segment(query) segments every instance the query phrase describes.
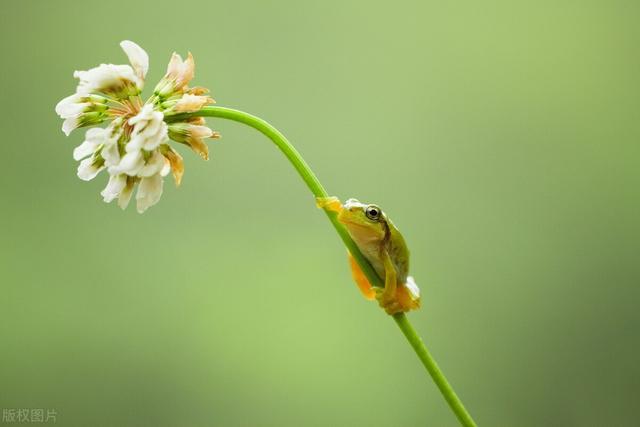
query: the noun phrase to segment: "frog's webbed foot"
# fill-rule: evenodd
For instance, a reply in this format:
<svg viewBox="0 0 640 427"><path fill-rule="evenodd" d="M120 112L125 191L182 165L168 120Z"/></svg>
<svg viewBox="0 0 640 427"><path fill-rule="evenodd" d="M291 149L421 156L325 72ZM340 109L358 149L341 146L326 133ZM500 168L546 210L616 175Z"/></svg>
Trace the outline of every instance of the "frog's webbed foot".
<svg viewBox="0 0 640 427"><path fill-rule="evenodd" d="M420 308L420 298L408 284L403 284L396 287L395 294L391 294L380 288L373 288L376 292L376 298L381 308L391 315Z"/></svg>
<svg viewBox="0 0 640 427"><path fill-rule="evenodd" d="M339 213L342 209L342 204L338 198L334 196L328 197L316 197L316 206L321 209L328 211Z"/></svg>
<svg viewBox="0 0 640 427"><path fill-rule="evenodd" d="M388 314L392 315L404 311L398 300L395 295L393 295L380 288L374 288L376 292L376 298L381 308L383 308Z"/></svg>

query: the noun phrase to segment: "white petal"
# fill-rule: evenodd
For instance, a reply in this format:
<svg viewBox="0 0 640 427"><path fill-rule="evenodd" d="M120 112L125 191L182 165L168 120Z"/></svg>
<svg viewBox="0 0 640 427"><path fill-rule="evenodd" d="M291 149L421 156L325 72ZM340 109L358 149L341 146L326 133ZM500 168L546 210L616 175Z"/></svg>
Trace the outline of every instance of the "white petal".
<svg viewBox="0 0 640 427"><path fill-rule="evenodd" d="M101 154L105 161L105 166L109 167L118 165L120 160L120 155L118 149L117 143L112 142L114 141L109 141L104 147L101 152Z"/></svg>
<svg viewBox="0 0 640 427"><path fill-rule="evenodd" d="M171 165L170 161L163 156L165 162L163 167L160 172L160 175L163 177L167 175L168 175L171 170Z"/></svg>
<svg viewBox="0 0 640 427"><path fill-rule="evenodd" d="M91 141L97 144L103 143L105 138L107 129L101 128L96 128L91 128L86 131L85 136L85 140Z"/></svg>
<svg viewBox="0 0 640 427"><path fill-rule="evenodd" d="M106 130L102 128L91 128L86 131L85 136L85 141L80 145L74 149L73 156L74 160L78 161L92 154L95 150L100 144L104 143L104 139Z"/></svg>
<svg viewBox="0 0 640 427"><path fill-rule="evenodd" d="M135 71L138 76L142 79L144 79L148 70L149 65L149 61L148 54L140 46L133 42L128 40L125 40L120 43L121 48L123 49Z"/></svg>
<svg viewBox="0 0 640 427"><path fill-rule="evenodd" d="M93 154L98 145L94 142L89 140L85 140L82 144L75 148L73 152L73 156L74 160L78 161L88 156Z"/></svg>
<svg viewBox="0 0 640 427"><path fill-rule="evenodd" d="M141 151L134 151L128 153L121 159L120 164L115 169L120 173L125 173L131 176L135 176L144 165L144 159Z"/></svg>
<svg viewBox="0 0 640 427"><path fill-rule="evenodd" d="M113 200L118 197L126 185L127 179L126 175L123 174L119 175L113 175L111 176L107 185L101 193L105 202L109 203Z"/></svg>
<svg viewBox="0 0 640 427"><path fill-rule="evenodd" d="M132 67L128 65L100 64L99 66L85 71L78 71L74 72L74 76L80 80L76 91L78 94L85 95L95 91L101 91L110 87L122 85L122 81L129 81L141 88L143 82L141 78L137 76Z"/></svg>
<svg viewBox="0 0 640 427"><path fill-rule="evenodd" d="M151 115L145 126L140 128L139 133L147 137L150 137L156 134L163 123L164 115L158 111L154 111Z"/></svg>
<svg viewBox="0 0 640 427"><path fill-rule="evenodd" d="M126 144L125 149L126 152L129 153L133 152L137 152L141 150L144 143L144 139L142 136L138 135L137 136L133 136L130 141Z"/></svg>
<svg viewBox="0 0 640 427"><path fill-rule="evenodd" d="M129 119L129 125L135 126L138 122L151 120L154 116L153 115L154 111L153 109L153 105L149 104L145 104L137 115Z"/></svg>
<svg viewBox="0 0 640 427"><path fill-rule="evenodd" d="M149 177L158 173L163 169L165 162L164 156L157 151L155 151L151 158L148 161L138 172L137 175L141 177Z"/></svg>
<svg viewBox="0 0 640 427"><path fill-rule="evenodd" d="M67 118L73 115L79 114L77 106L82 98L79 94L73 94L63 99L56 105L55 110L58 115L62 118ZM83 104L82 109L89 104Z"/></svg>
<svg viewBox="0 0 640 427"><path fill-rule="evenodd" d="M150 134L146 139L142 147L143 148L148 151L154 150L156 148L161 144L168 140L168 127L166 123L162 121L154 134Z"/></svg>
<svg viewBox="0 0 640 427"><path fill-rule="evenodd" d="M78 118L74 116L75 117L70 117L66 119L63 123L62 128L63 131L68 137L72 131L78 127L79 123Z"/></svg>
<svg viewBox="0 0 640 427"><path fill-rule="evenodd" d="M164 116L161 112L153 110L153 106L147 103L137 115L129 119L128 123L134 127L131 136L131 140L126 147L127 152L143 149L151 151L158 147L160 144L167 140L167 124L163 121Z"/></svg>
<svg viewBox="0 0 640 427"><path fill-rule="evenodd" d="M163 186L163 180L159 173L150 177L142 178L136 195L137 205L137 212L142 213L148 208L152 206L158 202L162 194Z"/></svg>
<svg viewBox="0 0 640 427"><path fill-rule="evenodd" d="M56 104L55 110L58 115L61 115L61 111L63 110L66 105L78 103L81 99L82 98L79 94L75 93L71 95L64 98Z"/></svg>
<svg viewBox="0 0 640 427"><path fill-rule="evenodd" d="M88 181L94 178L105 166L97 167L93 166L94 158L90 157L91 158L84 159L80 164L77 171L77 176L84 181Z"/></svg>
<svg viewBox="0 0 640 427"><path fill-rule="evenodd" d="M118 198L118 205L121 209L125 210L128 205L132 195L133 191L133 185L125 185L125 186L120 193L119 197Z"/></svg>

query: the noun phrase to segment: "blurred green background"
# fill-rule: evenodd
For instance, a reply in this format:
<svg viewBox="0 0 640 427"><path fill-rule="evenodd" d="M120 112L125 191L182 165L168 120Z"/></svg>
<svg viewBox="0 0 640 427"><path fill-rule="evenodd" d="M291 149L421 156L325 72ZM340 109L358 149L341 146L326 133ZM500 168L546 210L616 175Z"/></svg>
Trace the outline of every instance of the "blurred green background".
<svg viewBox="0 0 640 427"><path fill-rule="evenodd" d="M403 231L412 250L412 270L424 293L424 308L410 317L480 426L636 426L639 400L640 171L639 3L631 1L422 2L414 1L133 2L116 0L104 3L26 1L1 3L2 93L0 116L3 139L0 226L0 408L54 408L59 426L454 426L458 424L395 325L374 304L363 301L351 281L342 245L293 169L263 136L234 122L208 121L224 138L211 144L211 161L205 162L183 149L187 172L179 191L168 180L161 202L143 215L102 203L99 192L107 182L104 173L88 184L77 179L71 152L82 141L83 131L66 138L53 106L76 88L71 72L104 62L127 63L117 43L130 38L145 48L151 57L148 91L163 74L171 52L194 52L197 84L210 87L219 105L239 108L267 118L291 139L332 194L380 203Z"/></svg>

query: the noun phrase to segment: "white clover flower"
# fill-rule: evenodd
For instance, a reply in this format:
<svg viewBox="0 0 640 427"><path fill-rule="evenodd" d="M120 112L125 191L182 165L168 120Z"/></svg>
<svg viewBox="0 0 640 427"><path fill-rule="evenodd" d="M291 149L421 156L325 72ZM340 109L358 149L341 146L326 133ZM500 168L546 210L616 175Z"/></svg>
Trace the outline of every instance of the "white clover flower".
<svg viewBox="0 0 640 427"><path fill-rule="evenodd" d="M134 188L138 184L136 199L137 210L141 213L159 201L163 190L163 178L171 171L177 186L180 184L184 171L183 158L169 145L170 139L187 145L204 158L208 159L208 148L203 138L218 138L219 134L206 127L203 117L191 118L184 122L174 122L169 126L165 120L173 114L185 112L196 112L206 105L213 103L213 99L205 95L209 90L199 87L189 89L188 85L194 75L194 60L190 52L184 62L178 54L173 53L166 74L156 88L152 97L144 103L140 97L149 65L148 54L134 42L126 40L119 44L127 56L131 65L102 64L86 71L76 71L73 76L79 79L76 92L60 101L54 110L64 121L62 129L68 136L75 128L93 126L105 122L109 123L106 128L91 128L87 130L84 141L72 152L74 160L80 161L77 174L80 179L88 181L94 178L104 169L109 175L109 181L101 193L104 201L109 203L117 199L119 207L126 208L132 196Z"/></svg>

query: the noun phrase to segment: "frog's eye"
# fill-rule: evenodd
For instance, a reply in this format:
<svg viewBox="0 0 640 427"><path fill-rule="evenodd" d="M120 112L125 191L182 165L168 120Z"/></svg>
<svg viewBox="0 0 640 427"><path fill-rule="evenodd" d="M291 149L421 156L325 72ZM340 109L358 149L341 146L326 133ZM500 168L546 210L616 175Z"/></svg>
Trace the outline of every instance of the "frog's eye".
<svg viewBox="0 0 640 427"><path fill-rule="evenodd" d="M370 205L366 207L365 211L366 217L373 221L377 221L379 220L381 215L381 211L380 208L374 205Z"/></svg>

